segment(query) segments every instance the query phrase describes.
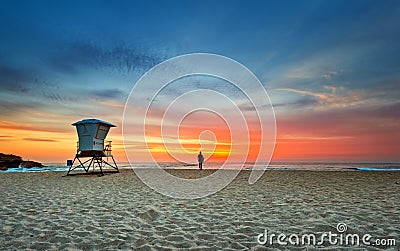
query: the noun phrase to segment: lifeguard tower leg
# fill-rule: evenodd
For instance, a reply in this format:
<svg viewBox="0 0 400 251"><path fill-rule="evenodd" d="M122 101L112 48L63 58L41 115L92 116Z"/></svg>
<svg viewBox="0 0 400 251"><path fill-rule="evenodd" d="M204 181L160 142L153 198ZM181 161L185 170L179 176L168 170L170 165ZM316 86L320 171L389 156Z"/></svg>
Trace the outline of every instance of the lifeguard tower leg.
<svg viewBox="0 0 400 251"><path fill-rule="evenodd" d="M113 157L114 156L111 156L114 164L115 165L115 169L116 169L118 173L119 171L118 166L117 165Z"/></svg>
<svg viewBox="0 0 400 251"><path fill-rule="evenodd" d="M69 175L69 173L77 168L81 167L86 171L84 172L88 172L90 166L92 162L90 162L89 166L87 169L85 166L86 163L90 161L93 161L93 159L90 159L83 162L81 162L80 158L76 156L73 161L71 166L70 166L68 171L66 175ZM76 160L80 161L79 162L79 165L78 165L74 167L73 165L75 161Z"/></svg>
<svg viewBox="0 0 400 251"><path fill-rule="evenodd" d="M103 163L111 167L112 167L112 168L117 170L117 172L119 172L118 168L115 162L114 160L114 162L115 166L111 165L111 164L104 160L103 159Z"/></svg>
<svg viewBox="0 0 400 251"><path fill-rule="evenodd" d="M94 168L93 157L92 159L91 157L90 162L88 166L87 170L85 169L86 172L88 172L92 164L93 164L93 168Z"/></svg>
<svg viewBox="0 0 400 251"><path fill-rule="evenodd" d="M101 175L104 176L104 174L102 168L102 163L103 161L101 156L98 160L99 168L100 166Z"/></svg>
<svg viewBox="0 0 400 251"><path fill-rule="evenodd" d="M78 157L75 158L79 161L79 165L74 168L74 169L81 166L82 167L86 170L83 163L81 161Z"/></svg>
<svg viewBox="0 0 400 251"><path fill-rule="evenodd" d="M95 153L93 153L94 157L93 156L94 161L93 165L95 165L96 162L99 167L101 172L101 174L103 177L104 175L102 168L102 161L103 163L102 157L98 157Z"/></svg>
<svg viewBox="0 0 400 251"><path fill-rule="evenodd" d="M72 163L69 167L69 169L66 175L67 176L68 176L70 172L72 167L73 167L73 165L76 159L76 156L72 162Z"/></svg>

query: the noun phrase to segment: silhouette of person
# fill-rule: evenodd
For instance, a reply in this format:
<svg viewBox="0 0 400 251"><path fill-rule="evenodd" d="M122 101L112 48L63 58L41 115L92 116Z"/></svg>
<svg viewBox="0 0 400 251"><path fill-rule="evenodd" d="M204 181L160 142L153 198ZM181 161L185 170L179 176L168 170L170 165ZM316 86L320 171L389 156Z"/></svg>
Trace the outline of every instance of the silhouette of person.
<svg viewBox="0 0 400 251"><path fill-rule="evenodd" d="M197 157L198 157L198 161L199 169L202 170L202 165L204 160L204 156L203 156L201 151L200 151Z"/></svg>

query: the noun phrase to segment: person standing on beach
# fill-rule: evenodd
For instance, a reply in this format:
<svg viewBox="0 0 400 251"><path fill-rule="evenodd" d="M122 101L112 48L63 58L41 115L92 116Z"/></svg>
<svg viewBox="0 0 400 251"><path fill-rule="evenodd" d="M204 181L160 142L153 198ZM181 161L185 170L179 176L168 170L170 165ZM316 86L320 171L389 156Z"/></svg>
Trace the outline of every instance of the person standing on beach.
<svg viewBox="0 0 400 251"><path fill-rule="evenodd" d="M199 169L202 170L202 166L204 159L204 155L203 157L201 150L198 155L198 161Z"/></svg>

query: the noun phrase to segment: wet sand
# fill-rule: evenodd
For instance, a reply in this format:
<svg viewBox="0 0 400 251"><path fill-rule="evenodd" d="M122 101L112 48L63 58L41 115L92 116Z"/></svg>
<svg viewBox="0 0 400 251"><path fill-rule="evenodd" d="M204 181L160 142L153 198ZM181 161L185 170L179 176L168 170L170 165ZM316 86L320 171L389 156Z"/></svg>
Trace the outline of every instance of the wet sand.
<svg viewBox="0 0 400 251"><path fill-rule="evenodd" d="M203 198L191 200L179 200L160 195L142 183L132 170L124 170L117 174L108 174L102 177L91 175L61 177L64 173L56 172L30 173L0 173L1 182L0 249L5 250L33 249L38 250L111 250L115 249L166 250L184 249L199 250L241 250L245 249L258 250L320 250L346 249L351 250L397 250L400 246L400 172L359 172L267 171L258 182L250 186L247 182L250 171L244 171L227 187L216 194ZM369 234L374 237L369 241L379 238L390 238L396 241L396 246L369 246L333 245L329 243L310 245L302 245L258 244L257 236L265 232L277 234L321 234L328 232L338 233L336 228L338 223L345 223L347 227L346 233L362 235ZM186 170L170 170L179 176L192 178L212 171Z"/></svg>

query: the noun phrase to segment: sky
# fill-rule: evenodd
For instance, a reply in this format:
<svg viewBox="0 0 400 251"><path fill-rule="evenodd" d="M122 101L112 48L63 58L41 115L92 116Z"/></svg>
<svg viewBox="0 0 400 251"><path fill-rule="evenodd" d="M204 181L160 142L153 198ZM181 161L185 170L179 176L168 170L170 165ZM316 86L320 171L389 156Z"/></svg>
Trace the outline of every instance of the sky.
<svg viewBox="0 0 400 251"><path fill-rule="evenodd" d="M85 118L98 118L118 125L110 131L108 139L113 141L113 153L118 161L126 161L122 132L122 118L126 100L139 78L154 66L173 57L190 53L214 53L234 59L244 65L256 75L269 94L275 112L277 131L273 161L400 161L400 1L377 1L320 1L314 0L294 1L61 1L1 1L0 6L0 152L17 154L24 158L44 162L62 162L75 156L77 136L72 123ZM204 148L206 155L214 160L224 160L234 145L242 144L230 138L229 129L221 116L202 111L190 115L182 122L178 142L170 131L168 137L176 154L195 154L199 148ZM220 91L234 100L240 100L240 94L222 80L198 77L185 79L170 84L158 98L166 104L179 93L198 88ZM158 131L154 130L148 134L149 148L158 160L170 160ZM133 139L128 145L140 160L145 149L137 148ZM257 128L250 132L250 148L257 146ZM152 112L160 118L162 111L155 106ZM254 159L254 151L250 150L248 160ZM134 139L135 129L128 132ZM144 118L136 118L139 125Z"/></svg>

